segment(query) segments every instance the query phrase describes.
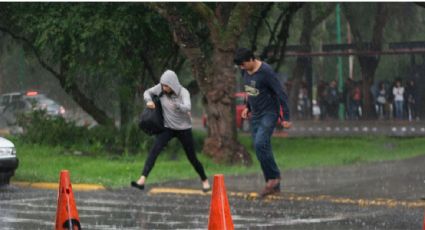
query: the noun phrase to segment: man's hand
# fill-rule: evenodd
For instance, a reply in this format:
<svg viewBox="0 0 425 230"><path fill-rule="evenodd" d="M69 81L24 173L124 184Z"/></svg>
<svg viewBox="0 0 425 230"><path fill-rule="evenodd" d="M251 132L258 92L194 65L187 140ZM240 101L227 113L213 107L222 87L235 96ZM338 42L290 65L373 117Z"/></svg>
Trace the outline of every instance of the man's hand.
<svg viewBox="0 0 425 230"><path fill-rule="evenodd" d="M283 121L281 124L283 128L288 129L290 129L292 126L292 122L287 121Z"/></svg>
<svg viewBox="0 0 425 230"><path fill-rule="evenodd" d="M150 109L155 109L155 103L152 101L150 101L146 103L146 106Z"/></svg>
<svg viewBox="0 0 425 230"><path fill-rule="evenodd" d="M241 118L243 119L247 119L248 117L248 108L244 108L241 113Z"/></svg>

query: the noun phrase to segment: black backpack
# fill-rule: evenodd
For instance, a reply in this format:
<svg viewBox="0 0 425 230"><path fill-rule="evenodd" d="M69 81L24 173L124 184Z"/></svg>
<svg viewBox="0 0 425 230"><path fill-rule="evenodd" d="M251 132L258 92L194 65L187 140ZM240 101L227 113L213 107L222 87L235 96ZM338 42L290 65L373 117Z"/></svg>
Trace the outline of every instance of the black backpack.
<svg viewBox="0 0 425 230"><path fill-rule="evenodd" d="M155 135L160 133L165 130L161 104L160 99L163 93L161 91L160 95L152 95L152 101L153 101L155 105L155 109L152 109L145 107L142 113L141 114L139 122L139 128L147 134L150 135Z"/></svg>

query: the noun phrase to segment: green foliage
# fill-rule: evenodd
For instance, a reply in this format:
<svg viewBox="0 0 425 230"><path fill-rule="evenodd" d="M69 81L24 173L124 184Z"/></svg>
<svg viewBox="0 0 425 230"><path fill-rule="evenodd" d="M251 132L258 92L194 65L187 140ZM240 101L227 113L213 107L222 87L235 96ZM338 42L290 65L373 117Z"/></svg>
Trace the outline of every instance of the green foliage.
<svg viewBox="0 0 425 230"><path fill-rule="evenodd" d="M159 15L148 9L144 3L56 3L35 2L31 3L3 3L0 9L0 26L21 39L17 39L24 44L28 54L35 55L59 80L63 89L75 97L80 91L95 103L79 98L75 101L95 119L99 117L97 112L87 109L87 104L108 112L110 117L118 113L125 125L135 113L132 109L137 88L155 79L157 72L162 71L163 66L172 67L179 55L167 25ZM121 109L125 105L127 109ZM145 77L149 74L150 78Z"/></svg>
<svg viewBox="0 0 425 230"><path fill-rule="evenodd" d="M206 137L207 136L205 132L199 131L194 130L193 133L194 143L195 147L195 151L198 152L202 152L202 151L204 140Z"/></svg>
<svg viewBox="0 0 425 230"><path fill-rule="evenodd" d="M72 151L78 151L90 154L94 154L104 152L122 155L125 151L124 146L128 146L129 153L138 153L142 151L146 151L152 142L152 137L147 136L139 130L136 125L131 125L128 143L123 143L122 134L125 131L118 130L112 127L102 126L98 126L91 128L76 126L73 122L69 122L61 117L53 117L49 116L43 111L34 111L33 113L21 115L18 120L18 124L23 127L24 131L20 138L28 144L37 144L49 146L59 146Z"/></svg>
<svg viewBox="0 0 425 230"><path fill-rule="evenodd" d="M17 149L17 154L21 163L13 180L17 181L50 182L56 182L60 170L65 169L70 170L73 183L91 183L102 184L108 187L116 187L129 186L129 181L139 178L141 169L146 158L146 154L126 155L112 157L108 154L88 155L76 155L60 146L50 146L27 142L25 138L13 139ZM402 159L424 154L425 144L424 138L359 137L360 138L273 138L272 142L275 158L282 171L297 168L321 167L356 164L375 161ZM182 151L177 152L177 158L170 159L169 156L174 148L167 148L159 157L152 172L149 177L148 184L170 180L183 179L194 179L198 178ZM262 173L257 159L252 167L220 165L214 162L202 154L198 154L199 159L203 164L207 174L211 178L213 174L238 175L245 175L253 173ZM254 156L250 135L240 136L240 140L250 152ZM195 139L200 139L206 134L195 132Z"/></svg>
<svg viewBox="0 0 425 230"><path fill-rule="evenodd" d="M43 111L35 111L29 114L23 114L19 115L18 120L18 124L24 128L25 132L22 137L29 143L36 143L50 145L61 145L65 147L70 147L76 143L81 143L81 139L82 140L86 139L83 127L77 127L70 123L68 123L61 117L50 117Z"/></svg>

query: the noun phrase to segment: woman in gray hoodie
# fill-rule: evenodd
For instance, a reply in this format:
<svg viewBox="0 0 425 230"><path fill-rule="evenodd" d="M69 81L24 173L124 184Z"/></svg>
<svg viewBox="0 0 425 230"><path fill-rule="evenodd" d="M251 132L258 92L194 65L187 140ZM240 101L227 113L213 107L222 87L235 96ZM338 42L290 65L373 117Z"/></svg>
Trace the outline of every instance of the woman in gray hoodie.
<svg viewBox="0 0 425 230"><path fill-rule="evenodd" d="M155 108L155 105L152 101L152 95L161 95L160 98L163 113L165 130L156 136L155 142L148 155L140 178L136 181L131 181L131 186L143 190L147 178L154 165L157 158L162 150L173 137L176 137L181 143L190 162L198 174L202 182L202 189L205 193L211 189L206 175L202 165L196 156L192 132L191 112L191 102L189 92L180 83L174 71L166 70L162 75L160 79L160 83L151 88L147 89L144 93L144 99L148 108Z"/></svg>

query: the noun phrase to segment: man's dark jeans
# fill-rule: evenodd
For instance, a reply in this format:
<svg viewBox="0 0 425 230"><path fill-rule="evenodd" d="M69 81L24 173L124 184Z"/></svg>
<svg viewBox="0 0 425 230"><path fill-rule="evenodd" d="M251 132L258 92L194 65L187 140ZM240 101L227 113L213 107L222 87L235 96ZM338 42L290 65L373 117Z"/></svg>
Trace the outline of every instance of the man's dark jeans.
<svg viewBox="0 0 425 230"><path fill-rule="evenodd" d="M275 161L272 151L271 141L271 137L275 128L278 119L278 115L274 113L265 113L258 116L253 116L251 119L251 124L253 141L256 152L257 159L259 160L266 182L271 179L275 179L280 178L280 171Z"/></svg>

